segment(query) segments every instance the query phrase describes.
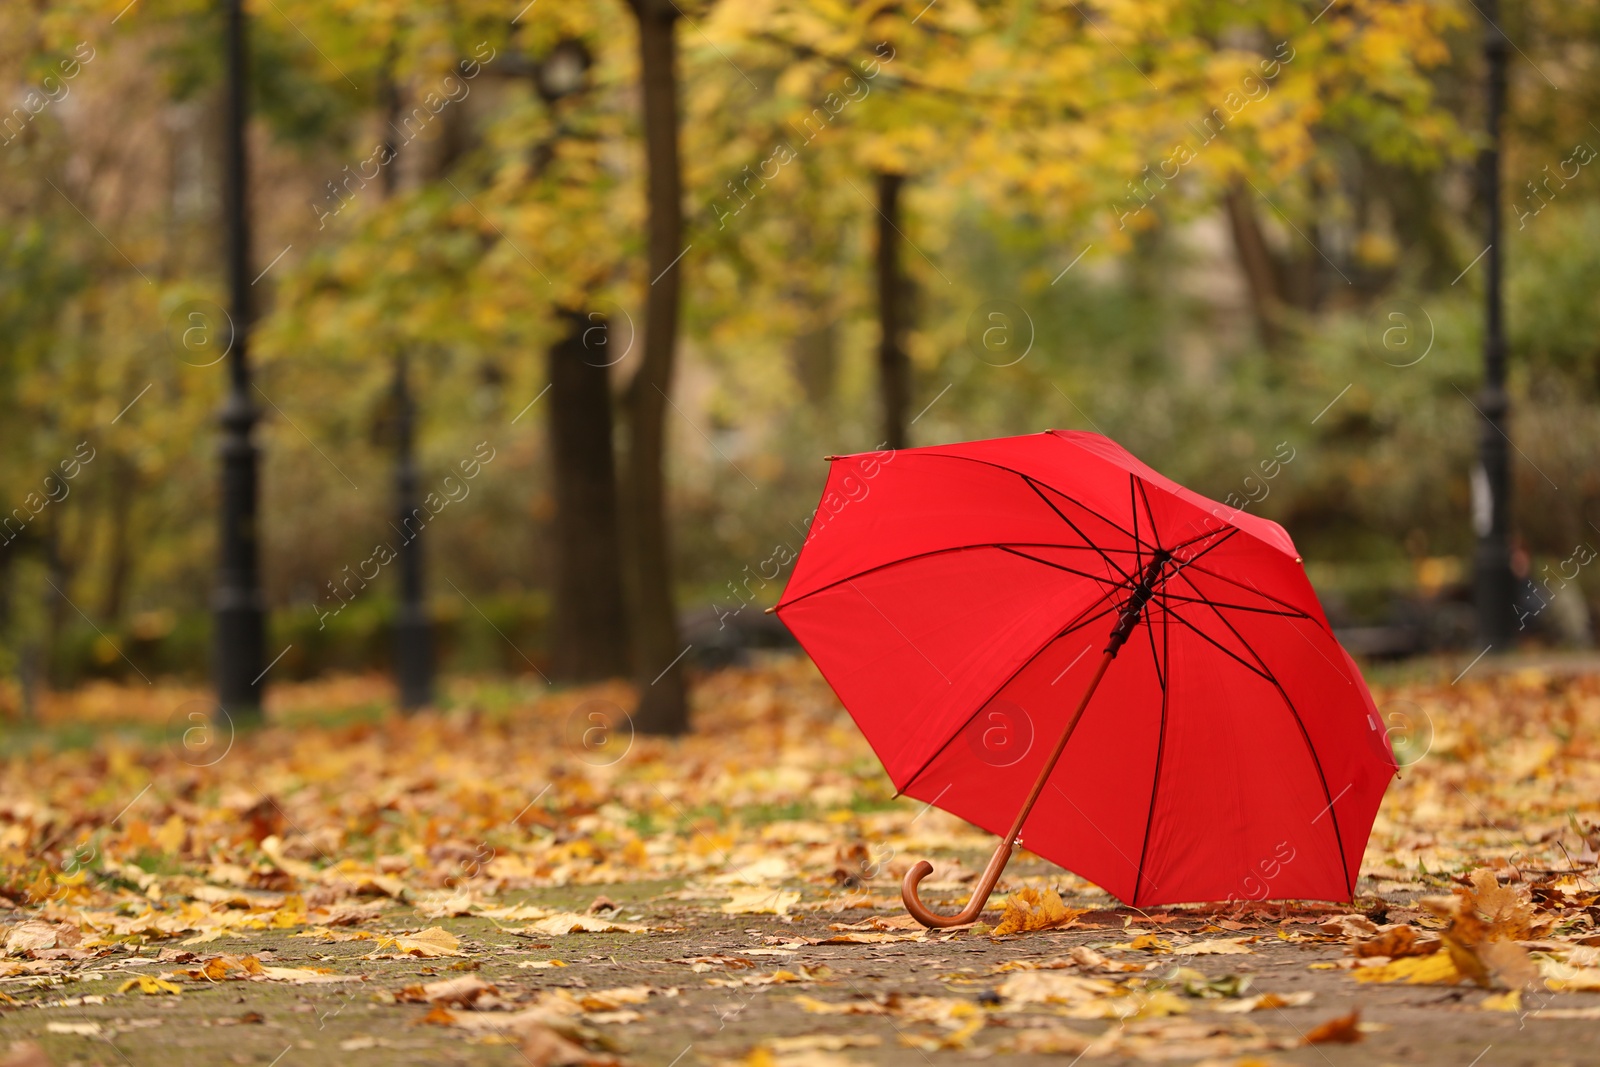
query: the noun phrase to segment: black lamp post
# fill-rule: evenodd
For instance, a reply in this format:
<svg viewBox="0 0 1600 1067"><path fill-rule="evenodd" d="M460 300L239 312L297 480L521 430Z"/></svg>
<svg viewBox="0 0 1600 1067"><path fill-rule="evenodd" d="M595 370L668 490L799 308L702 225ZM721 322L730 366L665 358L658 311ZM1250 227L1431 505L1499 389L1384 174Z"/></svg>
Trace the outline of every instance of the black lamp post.
<svg viewBox="0 0 1600 1067"><path fill-rule="evenodd" d="M394 397L397 459L396 500L398 527L401 539L397 552L400 584L400 601L395 627L395 670L402 708L409 709L424 707L432 702L433 674L431 630L424 599L420 537L421 525L416 523L418 474L413 452L414 406L409 389L406 357L402 352L395 360Z"/></svg>
<svg viewBox="0 0 1600 1067"><path fill-rule="evenodd" d="M214 671L219 703L234 721L259 719L264 668L265 613L258 568L257 481L258 453L251 434L260 414L251 397L248 343L252 323L246 137L248 79L246 61L245 19L241 0L224 0L226 19L227 94L224 121L224 208L227 238L226 256L232 321L228 393L221 412L222 501L219 572L213 603L215 626Z"/></svg>
<svg viewBox="0 0 1600 1067"><path fill-rule="evenodd" d="M1503 325L1502 258L1500 179L1501 126L1506 94L1508 43L1499 25L1499 0L1481 0L1486 22L1484 47L1487 69L1486 143L1479 157L1481 191L1486 213L1486 262L1484 354L1486 375L1478 403L1481 414L1478 464L1472 475L1472 510L1476 541L1474 586L1480 641L1501 650L1508 650L1514 638L1515 588L1510 563L1510 488L1508 438L1505 432L1509 403L1505 387L1507 348Z"/></svg>

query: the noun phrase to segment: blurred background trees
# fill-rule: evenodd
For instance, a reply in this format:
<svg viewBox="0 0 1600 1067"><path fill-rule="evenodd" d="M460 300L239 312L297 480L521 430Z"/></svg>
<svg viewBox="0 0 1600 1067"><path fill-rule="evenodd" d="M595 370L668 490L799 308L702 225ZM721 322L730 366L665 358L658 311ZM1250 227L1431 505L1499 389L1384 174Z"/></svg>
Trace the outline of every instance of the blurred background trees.
<svg viewBox="0 0 1600 1067"><path fill-rule="evenodd" d="M647 696L646 717L671 730L685 714L681 672L775 599L816 504L824 454L1069 427L1107 432L1165 473L1288 525L1333 616L1348 626L1411 624L1416 648L1467 639L1464 589L1481 327L1473 132L1482 127L1480 20L1470 4L1443 0L1112 3L570 0L562 4L344 5L276 0L251 6L257 384L261 406L263 571L272 614L267 656L285 676L385 665L398 588L393 492L396 358L407 358L426 518L430 610L444 667L575 679L629 673ZM224 374L185 333L195 309L225 303L219 231L221 13L198 0L74 1L0 13L0 138L0 504L12 518L0 550L3 704L21 708L38 685L204 671L215 539L214 421ZM1600 539L1600 179L1595 175L1598 5L1505 4L1513 55L1505 165L1518 564L1537 583ZM1528 624L1544 640L1582 640L1600 592L1595 568L1582 565Z"/></svg>

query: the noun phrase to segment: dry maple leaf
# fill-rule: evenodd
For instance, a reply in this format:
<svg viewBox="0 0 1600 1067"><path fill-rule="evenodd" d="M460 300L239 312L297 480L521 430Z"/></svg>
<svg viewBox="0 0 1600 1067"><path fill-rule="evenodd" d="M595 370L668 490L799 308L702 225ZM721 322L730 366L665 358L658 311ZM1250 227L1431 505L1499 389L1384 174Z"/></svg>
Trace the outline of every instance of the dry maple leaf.
<svg viewBox="0 0 1600 1067"><path fill-rule="evenodd" d="M1047 888L1041 891L1028 886L1008 896L1000 921L993 930L993 936L1004 936L1017 933L1060 928L1072 924L1089 909L1068 908L1054 888Z"/></svg>

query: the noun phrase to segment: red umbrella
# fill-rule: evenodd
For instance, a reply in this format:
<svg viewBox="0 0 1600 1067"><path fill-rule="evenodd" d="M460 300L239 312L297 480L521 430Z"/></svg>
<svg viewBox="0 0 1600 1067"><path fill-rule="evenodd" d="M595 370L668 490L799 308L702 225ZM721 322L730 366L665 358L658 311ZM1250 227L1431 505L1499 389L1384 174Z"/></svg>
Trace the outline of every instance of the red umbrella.
<svg viewBox="0 0 1600 1067"><path fill-rule="evenodd" d="M938 916L921 905L915 888L932 866L919 861L902 887L907 909L927 926L953 925L976 919L1016 843L1091 880L1130 905L1273 898L1350 900L1376 809L1396 765L1362 675L1332 634L1291 539L1279 525L1206 499L1157 473L1104 436L1053 430L1029 436L834 458L814 523L777 610L849 710L900 791L1004 836L968 907L958 916Z"/></svg>

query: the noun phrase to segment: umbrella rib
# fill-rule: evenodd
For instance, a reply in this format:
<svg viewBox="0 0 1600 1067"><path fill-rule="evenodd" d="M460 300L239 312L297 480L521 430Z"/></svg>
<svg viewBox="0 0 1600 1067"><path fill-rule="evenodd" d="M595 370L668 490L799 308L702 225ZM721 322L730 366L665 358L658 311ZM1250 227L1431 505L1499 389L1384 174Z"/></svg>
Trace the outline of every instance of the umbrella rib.
<svg viewBox="0 0 1600 1067"><path fill-rule="evenodd" d="M1133 896L1129 904L1137 906L1147 857L1160 778L1163 763L1169 692L1165 673L1161 668L1161 658L1166 657L1170 670L1169 636L1170 626L1164 621L1162 629L1162 656L1156 656L1153 625L1147 614L1144 621L1151 641L1152 654L1157 666L1157 676L1162 694L1157 750L1147 815L1147 823L1141 847ZM1170 615L1170 608L1166 605L1167 595L1164 587L1158 594L1165 612Z"/></svg>
<svg viewBox="0 0 1600 1067"><path fill-rule="evenodd" d="M936 458L946 458L966 461L992 467L1015 474L1033 486L1042 485L1110 525L1126 536L1132 536L1129 531L1110 519L1089 508L1084 504L1053 486L1038 481L1031 476L1013 467L974 457L934 452L924 452L920 455ZM1064 521L1069 521L1054 506L1050 505Z"/></svg>
<svg viewBox="0 0 1600 1067"><path fill-rule="evenodd" d="M1244 646L1260 665L1265 677L1275 688L1294 719L1317 772L1327 804L1326 810L1330 817L1336 848L1341 860L1341 867L1347 888L1353 891L1341 833L1338 825L1334 802L1337 798L1332 796L1323 767L1302 718L1282 685L1265 661L1249 642L1222 613L1212 608L1215 615Z"/></svg>
<svg viewBox="0 0 1600 1067"><path fill-rule="evenodd" d="M1248 588L1260 596L1290 610L1304 611L1297 608L1293 604L1264 592L1258 588L1250 586L1203 567L1194 568L1200 573L1227 583L1241 589ZM1332 631L1323 622L1309 613L1305 613L1308 620L1316 624L1332 637ZM1203 596L1205 595L1196 586L1196 592ZM1191 564L1192 560L1185 563L1185 567Z"/></svg>
<svg viewBox="0 0 1600 1067"><path fill-rule="evenodd" d="M1028 547L1081 549L1095 546L1061 545L1049 542L986 542L953 546L897 558L835 580L779 604L778 608L786 608L810 597L833 589L870 574L906 563L977 548L993 548L1009 550L1008 545L1019 544ZM1099 582L1107 579L1094 578Z"/></svg>
<svg viewBox="0 0 1600 1067"><path fill-rule="evenodd" d="M1166 606L1166 613L1179 622L1186 626L1196 634L1247 669L1266 680L1271 681L1269 677L1259 669L1217 641L1169 606Z"/></svg>
<svg viewBox="0 0 1600 1067"><path fill-rule="evenodd" d="M1043 565L1098 582L1108 583L1117 588L1123 588L1131 590L1134 585L1130 582L1117 582L1107 577L1093 574L1089 572L1077 570L1051 561L1027 554L1007 545L997 544L992 547L995 547L1002 551Z"/></svg>
<svg viewBox="0 0 1600 1067"><path fill-rule="evenodd" d="M1216 607L1284 617L1301 618L1314 621L1307 613L1297 610L1281 610L1237 604L1175 594L1169 594L1171 598L1181 603L1206 603ZM1190 582L1192 588L1194 583Z"/></svg>
<svg viewBox="0 0 1600 1067"><path fill-rule="evenodd" d="M1129 476L1130 508L1133 524L1133 538L1136 550L1136 573L1143 574L1143 563L1142 556L1138 551L1142 545L1139 535L1139 516L1137 499L1136 478L1130 471Z"/></svg>
<svg viewBox="0 0 1600 1067"><path fill-rule="evenodd" d="M1237 528L1232 528L1222 533L1224 534L1219 539L1188 558L1178 560L1179 564L1174 573L1187 567L1223 545L1240 532ZM1183 547L1194 542L1190 541L1179 547Z"/></svg>
<svg viewBox="0 0 1600 1067"><path fill-rule="evenodd" d="M1107 590L1100 599L1082 610L1079 619L1052 635L1029 655L966 717L907 779L905 787L897 788L897 795L903 794L945 749L966 729L979 713L1047 648L1054 642L1093 621L1120 609L1120 605L1114 605L1087 617L1082 616L1107 600L1114 590Z"/></svg>
<svg viewBox="0 0 1600 1067"><path fill-rule="evenodd" d="M1221 533L1231 534L1237 532L1239 528L1230 523L1221 528L1208 530L1174 545L1170 551L1175 552L1190 545Z"/></svg>
<svg viewBox="0 0 1600 1067"><path fill-rule="evenodd" d="M1044 503L1082 539L1084 543L1090 546L1114 569L1126 580L1132 584L1134 578L1120 569L1102 549L1092 541L1088 536L1051 501L1040 490L1039 485L1027 475L1016 472ZM1135 545L1139 544L1137 537L1128 533L1109 519L1103 519L1122 533L1134 537ZM1097 513L1089 512L1100 517ZM1062 494L1065 499L1071 500ZM1085 507L1086 512L1091 510ZM1081 503L1077 506L1083 507Z"/></svg>
<svg viewBox="0 0 1600 1067"><path fill-rule="evenodd" d="M1155 539L1157 550L1162 550L1158 525L1153 514L1153 510L1150 505L1145 480L1130 474L1137 484L1140 497L1144 504L1146 515L1149 521L1151 536Z"/></svg>

